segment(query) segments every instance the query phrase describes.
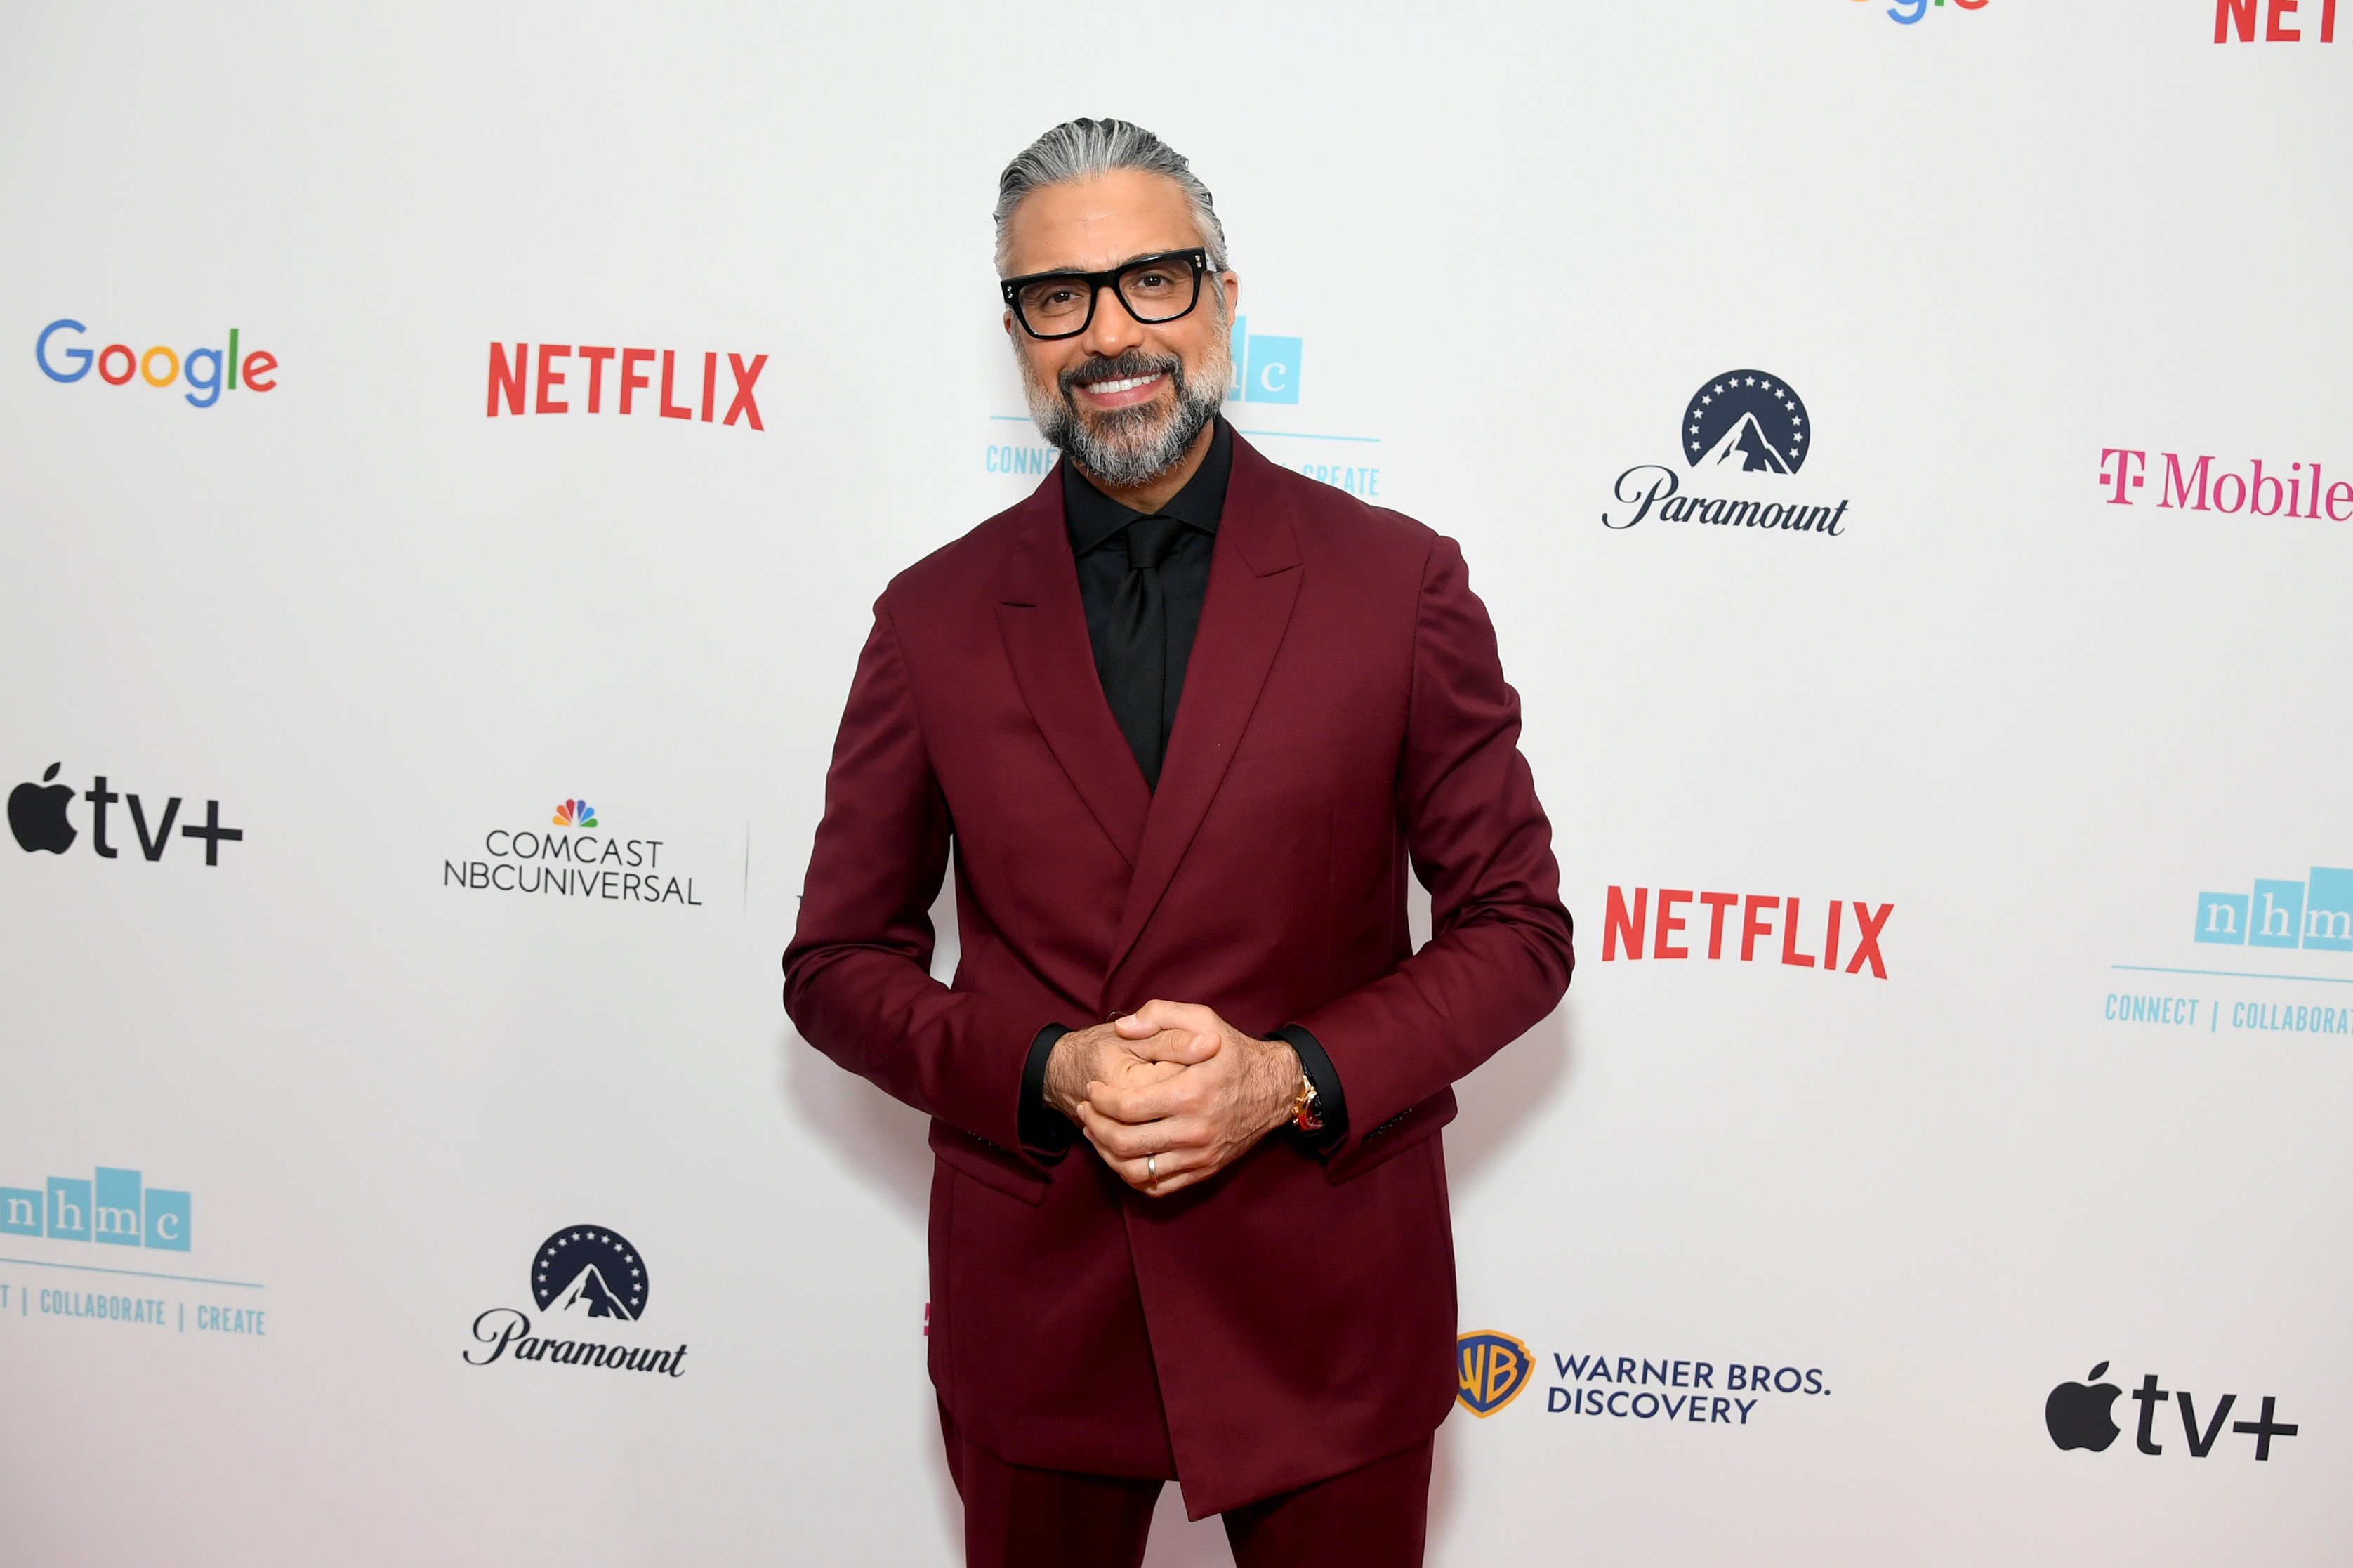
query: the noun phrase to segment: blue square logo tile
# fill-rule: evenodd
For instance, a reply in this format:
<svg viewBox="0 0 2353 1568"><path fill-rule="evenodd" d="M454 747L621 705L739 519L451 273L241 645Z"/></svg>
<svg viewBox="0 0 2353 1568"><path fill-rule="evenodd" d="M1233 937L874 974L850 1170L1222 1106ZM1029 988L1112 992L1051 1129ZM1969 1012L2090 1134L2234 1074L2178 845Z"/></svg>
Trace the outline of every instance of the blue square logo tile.
<svg viewBox="0 0 2353 1568"><path fill-rule="evenodd" d="M152 1248L185 1252L190 1250L191 1197L188 1192L149 1189L144 1192L145 1247Z"/></svg>
<svg viewBox="0 0 2353 1568"><path fill-rule="evenodd" d="M91 1236L90 1216L92 1203L92 1184L88 1181L51 1177L47 1182L47 1235L49 1238L89 1241Z"/></svg>
<svg viewBox="0 0 2353 1568"><path fill-rule="evenodd" d="M2242 945L2246 942L2250 903L2248 896L2208 892L2199 895L2196 939L2199 942Z"/></svg>
<svg viewBox="0 0 2353 1568"><path fill-rule="evenodd" d="M1303 342L1301 338L1252 335L1249 340L1249 365L1246 385L1246 399L1251 402L1295 405L1300 401L1300 368Z"/></svg>
<svg viewBox="0 0 2353 1568"><path fill-rule="evenodd" d="M43 1217L45 1195L40 1190L0 1187L0 1234L36 1237L44 1235Z"/></svg>
<svg viewBox="0 0 2353 1568"><path fill-rule="evenodd" d="M143 1231L141 1194L142 1173L134 1171L101 1167L97 1169L91 1218L96 1242L128 1247L141 1247Z"/></svg>
<svg viewBox="0 0 2353 1568"><path fill-rule="evenodd" d="M2300 882L2257 879L2250 914L2249 945L2276 948L2295 948L2301 944L2306 887Z"/></svg>
<svg viewBox="0 0 2353 1568"><path fill-rule="evenodd" d="M2309 880L2305 917L2303 947L2337 952L2353 952L2353 869L2313 868Z"/></svg>

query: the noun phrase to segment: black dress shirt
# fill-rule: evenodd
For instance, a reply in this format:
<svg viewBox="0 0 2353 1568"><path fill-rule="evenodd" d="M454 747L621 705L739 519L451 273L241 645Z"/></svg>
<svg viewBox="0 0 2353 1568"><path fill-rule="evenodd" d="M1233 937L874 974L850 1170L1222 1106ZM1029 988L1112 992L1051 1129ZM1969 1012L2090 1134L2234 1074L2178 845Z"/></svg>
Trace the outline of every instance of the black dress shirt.
<svg viewBox="0 0 2353 1568"><path fill-rule="evenodd" d="M1177 518L1185 526L1157 570L1167 612L1161 752L1165 755L1208 588L1210 567L1232 465L1233 432L1219 416L1208 450L1197 472L1158 512L1137 513L1097 489L1067 458L1060 464L1066 522L1099 678L1107 689L1118 684L1105 635L1116 598L1131 569L1124 535L1128 527L1146 516ZM1069 1026L1057 1022L1037 1035L1025 1068L1021 1106L1023 1142L1044 1152L1066 1150L1081 1136L1073 1124L1049 1105L1044 1097L1045 1072L1053 1046ZM1295 1049L1321 1102L1326 1127L1314 1141L1320 1149L1335 1145L1345 1134L1345 1103L1329 1057L1309 1031L1293 1025L1277 1033ZM1156 774L1158 759L1138 756L1148 781Z"/></svg>

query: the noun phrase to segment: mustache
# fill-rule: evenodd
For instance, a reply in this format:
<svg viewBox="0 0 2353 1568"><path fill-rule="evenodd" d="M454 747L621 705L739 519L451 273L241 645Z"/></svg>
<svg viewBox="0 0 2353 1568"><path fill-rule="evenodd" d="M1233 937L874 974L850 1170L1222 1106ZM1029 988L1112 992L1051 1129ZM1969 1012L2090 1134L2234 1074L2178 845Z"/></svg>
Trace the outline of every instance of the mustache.
<svg viewBox="0 0 2353 1568"><path fill-rule="evenodd" d="M1111 360L1094 355L1063 371L1057 378L1058 386L1066 400L1070 400L1073 387L1079 384L1167 374L1180 395L1184 389L1183 361L1175 355L1152 355L1132 349Z"/></svg>

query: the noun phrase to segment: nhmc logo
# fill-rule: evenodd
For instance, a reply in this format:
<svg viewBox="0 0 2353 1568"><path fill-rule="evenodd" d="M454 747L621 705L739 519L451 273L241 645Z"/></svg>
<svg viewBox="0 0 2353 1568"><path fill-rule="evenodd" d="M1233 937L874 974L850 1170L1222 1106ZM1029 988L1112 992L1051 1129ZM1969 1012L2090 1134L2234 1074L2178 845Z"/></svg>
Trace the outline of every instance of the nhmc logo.
<svg viewBox="0 0 2353 1568"><path fill-rule="evenodd" d="M1226 400L1296 405L1300 400L1300 370L1303 340L1300 338L1249 333L1247 317L1235 320L1230 337L1231 376Z"/></svg>
<svg viewBox="0 0 2353 1568"><path fill-rule="evenodd" d="M2199 942L2284 949L2353 952L2353 869L2313 868L2308 882L2256 879L2252 895L2207 892L2199 894L2196 939Z"/></svg>
<svg viewBox="0 0 2353 1568"><path fill-rule="evenodd" d="M0 1187L0 1234L187 1252L190 1248L191 1197L188 1192L145 1188L139 1171L99 1167L93 1180L48 1177L44 1190Z"/></svg>

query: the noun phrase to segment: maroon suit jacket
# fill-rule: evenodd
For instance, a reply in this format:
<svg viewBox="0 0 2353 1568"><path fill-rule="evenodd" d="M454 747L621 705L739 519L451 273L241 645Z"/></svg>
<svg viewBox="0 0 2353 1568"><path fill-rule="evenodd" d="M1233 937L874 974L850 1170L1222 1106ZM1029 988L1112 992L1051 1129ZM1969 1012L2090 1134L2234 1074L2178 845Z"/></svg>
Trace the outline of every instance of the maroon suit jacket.
<svg viewBox="0 0 2353 1568"><path fill-rule="evenodd" d="M1566 990L1574 960L1547 824L1518 747L1519 709L1456 544L1419 524L1277 468L1238 438L1205 605L1157 792L1149 791L1100 689L1055 472L1029 498L900 574L880 598L840 727L786 973L786 1006L809 1043L932 1118L930 1362L937 1392L966 1436L1015 1464L1180 1480L1195 1519L1340 1473L1420 1441L1446 1415L1455 1392L1453 1258L1440 1131L1456 1110L1451 1084L1546 1016ZM1350 1121L1346 1141L1320 1157L1281 1131L1208 1183L1159 1200L1126 1189L1083 1142L1061 1158L1022 1147L1018 1129L1024 1060L1041 1026L1107 1019L1155 997L1208 1004L1249 1033L1307 1026L1335 1064ZM952 984L932 979L929 907L953 858L962 952ZM1409 862L1433 896L1434 939L1411 951L1406 904Z"/></svg>

